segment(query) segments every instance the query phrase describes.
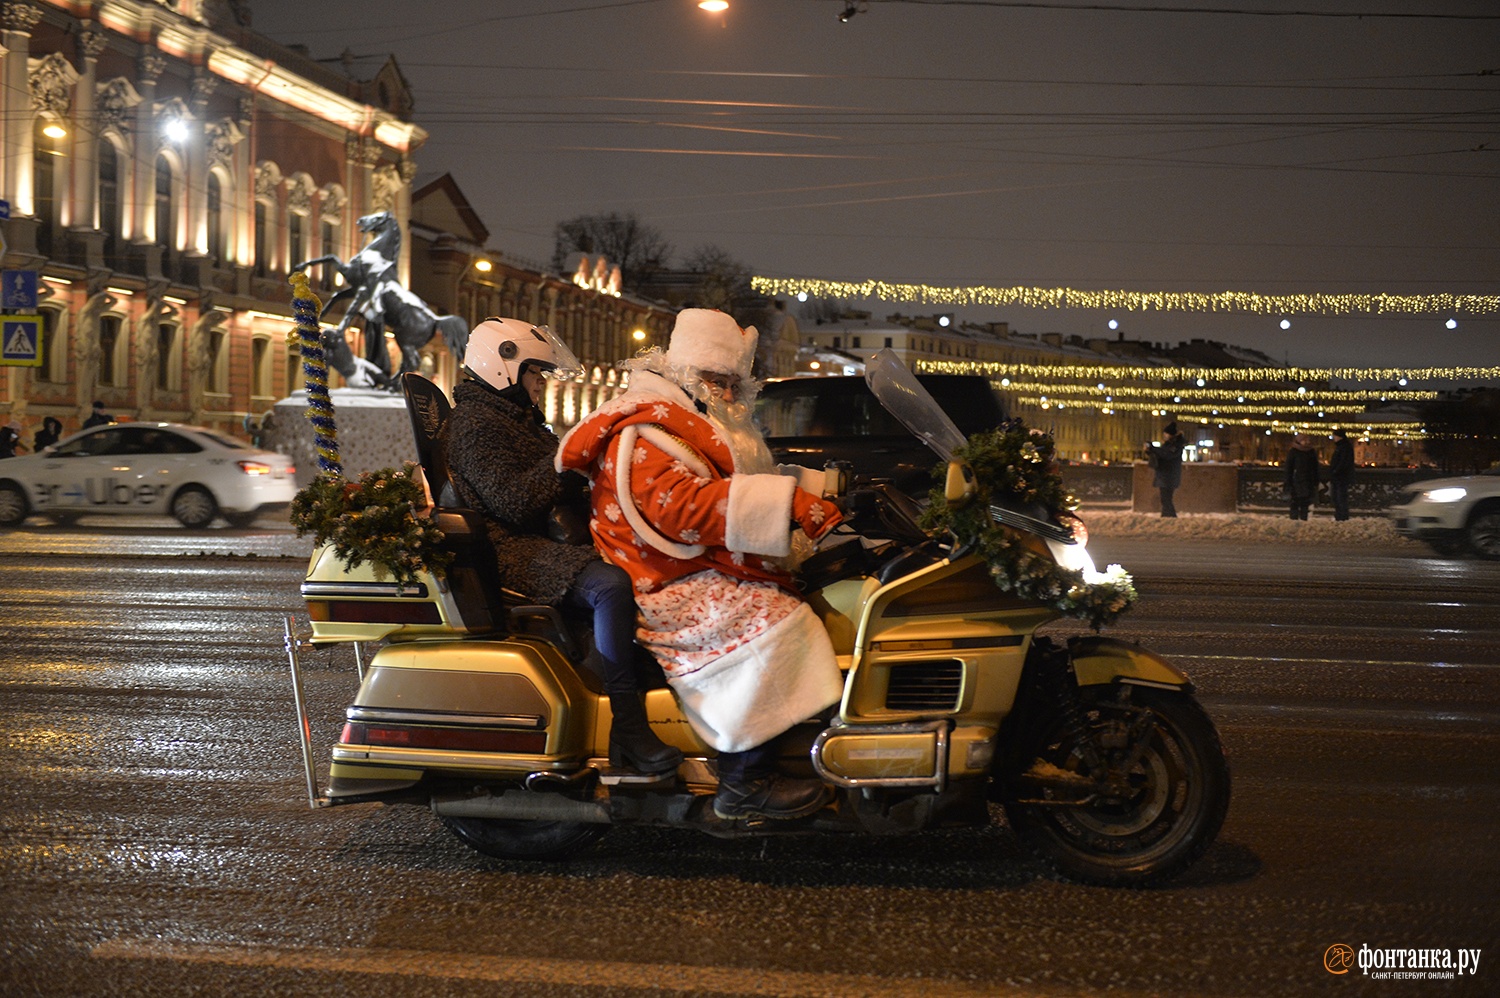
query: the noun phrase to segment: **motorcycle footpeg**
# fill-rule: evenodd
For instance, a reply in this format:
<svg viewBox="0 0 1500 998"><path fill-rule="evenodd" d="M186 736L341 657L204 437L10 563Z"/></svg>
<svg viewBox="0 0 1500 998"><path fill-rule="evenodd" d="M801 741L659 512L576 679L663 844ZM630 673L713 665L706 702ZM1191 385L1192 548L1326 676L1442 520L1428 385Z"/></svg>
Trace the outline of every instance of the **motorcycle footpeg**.
<svg viewBox="0 0 1500 998"><path fill-rule="evenodd" d="M592 760L593 767L598 773L599 782L606 786L670 786L675 784L678 775L675 769L656 774L644 773L629 767L615 767L608 765L607 760Z"/></svg>

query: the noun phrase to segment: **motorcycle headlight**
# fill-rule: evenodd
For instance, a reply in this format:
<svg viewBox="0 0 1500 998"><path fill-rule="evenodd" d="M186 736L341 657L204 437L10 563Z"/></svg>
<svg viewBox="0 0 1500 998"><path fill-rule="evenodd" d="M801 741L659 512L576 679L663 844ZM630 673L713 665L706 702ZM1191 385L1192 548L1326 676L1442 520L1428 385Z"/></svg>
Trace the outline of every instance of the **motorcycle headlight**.
<svg viewBox="0 0 1500 998"><path fill-rule="evenodd" d="M1433 503L1447 503L1456 502L1464 498L1467 493L1465 488L1459 487L1449 487L1423 492L1421 497Z"/></svg>

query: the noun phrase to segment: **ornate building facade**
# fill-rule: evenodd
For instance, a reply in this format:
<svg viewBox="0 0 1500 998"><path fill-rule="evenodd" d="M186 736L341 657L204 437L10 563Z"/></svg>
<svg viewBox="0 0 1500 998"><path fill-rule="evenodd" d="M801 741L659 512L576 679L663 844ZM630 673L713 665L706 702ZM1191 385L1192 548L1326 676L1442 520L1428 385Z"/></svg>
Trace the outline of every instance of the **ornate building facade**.
<svg viewBox="0 0 1500 998"><path fill-rule="evenodd" d="M0 5L1 119L0 192L13 211L5 225L5 268L39 271L42 366L0 368L0 420L21 425L25 442L46 415L74 430L97 398L117 418L181 420L235 432L300 385L300 363L286 345L291 320L286 275L293 264L329 253L346 260L364 242L354 223L364 214L387 209L407 222L415 154L427 134L408 120L411 94L392 59L365 81L354 80L248 30L236 6L223 0L8 0ZM312 275L326 297L334 288L332 267ZM401 262L402 277L410 276L409 248Z"/></svg>

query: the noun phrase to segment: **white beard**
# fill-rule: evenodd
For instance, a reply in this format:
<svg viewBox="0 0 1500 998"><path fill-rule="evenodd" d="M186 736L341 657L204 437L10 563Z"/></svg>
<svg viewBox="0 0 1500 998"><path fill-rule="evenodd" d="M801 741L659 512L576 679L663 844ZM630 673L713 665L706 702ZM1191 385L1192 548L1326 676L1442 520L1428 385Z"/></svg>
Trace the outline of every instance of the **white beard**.
<svg viewBox="0 0 1500 998"><path fill-rule="evenodd" d="M726 402L705 392L706 415L730 449L734 460L734 471L739 474L777 474L777 466L761 433L752 420L750 406L743 402Z"/></svg>

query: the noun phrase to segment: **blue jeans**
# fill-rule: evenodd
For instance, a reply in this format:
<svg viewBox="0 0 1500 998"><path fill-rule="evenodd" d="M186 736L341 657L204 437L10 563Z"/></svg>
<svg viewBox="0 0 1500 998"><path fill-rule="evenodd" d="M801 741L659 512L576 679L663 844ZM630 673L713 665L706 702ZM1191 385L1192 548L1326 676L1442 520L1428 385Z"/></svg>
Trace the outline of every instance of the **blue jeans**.
<svg viewBox="0 0 1500 998"><path fill-rule="evenodd" d="M603 660L605 693L616 694L634 694L638 688L634 664L635 648L636 606L630 579L627 573L615 566L597 560L589 563L574 580L563 601L567 606L592 609L594 617L594 642Z"/></svg>

